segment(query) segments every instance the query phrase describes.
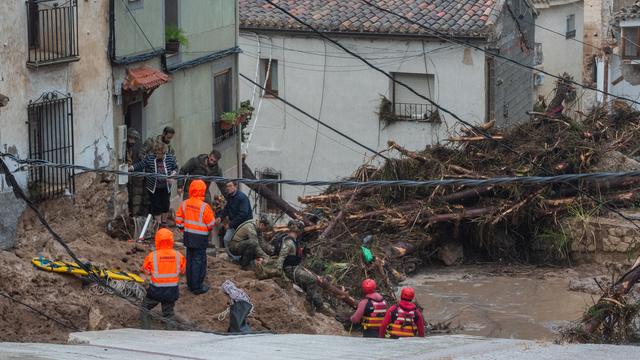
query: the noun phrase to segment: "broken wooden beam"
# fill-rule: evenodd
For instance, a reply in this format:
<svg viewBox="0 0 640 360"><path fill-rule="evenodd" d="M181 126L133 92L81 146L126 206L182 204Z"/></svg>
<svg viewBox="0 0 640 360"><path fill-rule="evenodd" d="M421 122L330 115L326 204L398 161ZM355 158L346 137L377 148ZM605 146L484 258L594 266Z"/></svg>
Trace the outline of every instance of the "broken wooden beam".
<svg viewBox="0 0 640 360"><path fill-rule="evenodd" d="M270 201L277 207L290 217L294 219L303 219L302 214L292 206L276 193L264 185L247 184L248 187L255 191L261 196L266 199ZM256 177L249 166L243 160L242 169L242 173L244 178L255 180Z"/></svg>
<svg viewBox="0 0 640 360"><path fill-rule="evenodd" d="M401 153L403 155L418 161L425 163L429 161L427 158L415 152L408 150L405 148L401 146L394 141L391 140L387 142L387 143L389 147L394 149Z"/></svg>
<svg viewBox="0 0 640 360"><path fill-rule="evenodd" d="M316 283L323 289L348 305L355 309L358 305L358 303L349 293L344 287L340 286L333 285L328 279L320 276L316 274L305 268L305 270L312 274L316 277Z"/></svg>
<svg viewBox="0 0 640 360"><path fill-rule="evenodd" d="M483 136L479 136L457 137L453 137L453 136L448 138L448 141L453 142L474 142L490 140L503 140L505 136L499 135L492 135L488 137Z"/></svg>

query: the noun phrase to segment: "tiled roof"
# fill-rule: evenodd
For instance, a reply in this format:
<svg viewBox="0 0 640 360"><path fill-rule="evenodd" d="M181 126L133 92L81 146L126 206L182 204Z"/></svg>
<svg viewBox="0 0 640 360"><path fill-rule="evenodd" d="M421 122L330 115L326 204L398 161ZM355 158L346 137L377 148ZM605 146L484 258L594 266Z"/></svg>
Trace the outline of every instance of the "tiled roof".
<svg viewBox="0 0 640 360"><path fill-rule="evenodd" d="M152 68L148 66L141 66L143 67L132 68L128 69L126 77L123 85L123 89L131 91L145 90L147 91L152 90L169 81L169 76L161 71Z"/></svg>
<svg viewBox="0 0 640 360"><path fill-rule="evenodd" d="M320 31L331 32L391 34L402 35L420 35L430 33L422 28L397 17L380 11L359 0L273 0L278 4ZM390 9L423 25L453 35L461 36L480 37L487 33L504 7L504 0L373 0L378 6ZM309 31L307 28L263 0L239 0L241 29Z"/></svg>
<svg viewBox="0 0 640 360"><path fill-rule="evenodd" d="M639 1L634 4L628 7L622 9L616 13L614 15L614 20L616 21L627 20L633 19L640 18L640 1Z"/></svg>

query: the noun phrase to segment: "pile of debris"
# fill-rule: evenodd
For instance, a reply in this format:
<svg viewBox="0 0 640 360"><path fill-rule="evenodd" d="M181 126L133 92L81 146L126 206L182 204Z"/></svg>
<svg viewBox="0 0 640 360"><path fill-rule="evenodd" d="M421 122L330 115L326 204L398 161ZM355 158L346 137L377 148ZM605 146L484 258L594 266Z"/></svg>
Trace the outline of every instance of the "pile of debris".
<svg viewBox="0 0 640 360"><path fill-rule="evenodd" d="M336 283L358 293L358 280L372 276L389 289L407 274L412 273L425 261L440 260L449 265L462 261L462 254L481 254L484 258L531 262L536 261L550 262L567 259L571 243L557 239L553 230L559 220L580 211L591 214L603 214L615 208L634 207L640 198L637 192L640 178L620 178L611 180L539 185L514 184L495 186L404 187L330 188L321 195L300 197L299 201L307 206L303 213L312 214L305 242L309 251L306 265L318 273L331 275ZM504 130L496 128L493 122L484 124L481 129L462 129L462 136L450 137L448 146L431 146L421 151L411 151L394 142L389 141L389 152L398 151L402 156L398 159L391 159L376 167L367 162L354 173L352 180L375 180L482 179L510 176L546 176L578 173L639 170L640 166L633 158L640 150L640 114L627 104L617 102L574 119L558 114L539 114L526 123ZM370 262L364 255L369 250L376 256Z"/></svg>

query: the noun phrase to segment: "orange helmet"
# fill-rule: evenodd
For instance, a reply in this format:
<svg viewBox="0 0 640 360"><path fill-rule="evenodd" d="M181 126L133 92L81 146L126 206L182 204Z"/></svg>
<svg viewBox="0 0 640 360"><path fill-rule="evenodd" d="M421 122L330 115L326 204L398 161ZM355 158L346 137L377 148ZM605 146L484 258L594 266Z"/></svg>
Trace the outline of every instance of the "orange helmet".
<svg viewBox="0 0 640 360"><path fill-rule="evenodd" d="M365 295L375 292L377 286L375 280L371 279L364 279L361 285L362 289L362 290Z"/></svg>
<svg viewBox="0 0 640 360"><path fill-rule="evenodd" d="M415 293L414 289L410 287L406 287L402 289L401 294L401 300L411 301L414 299Z"/></svg>

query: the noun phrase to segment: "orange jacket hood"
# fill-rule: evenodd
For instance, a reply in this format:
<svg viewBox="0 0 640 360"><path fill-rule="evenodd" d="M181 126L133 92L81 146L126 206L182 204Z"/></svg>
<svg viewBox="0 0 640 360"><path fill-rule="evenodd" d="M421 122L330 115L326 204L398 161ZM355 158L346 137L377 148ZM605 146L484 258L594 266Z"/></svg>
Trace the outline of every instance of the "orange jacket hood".
<svg viewBox="0 0 640 360"><path fill-rule="evenodd" d="M173 249L174 243L173 233L169 229L163 228L158 230L155 236L155 242L156 250Z"/></svg>
<svg viewBox="0 0 640 360"><path fill-rule="evenodd" d="M192 198L196 198L202 200L204 200L205 197L206 185L203 180L195 180L193 181L192 181L189 187L189 197Z"/></svg>

